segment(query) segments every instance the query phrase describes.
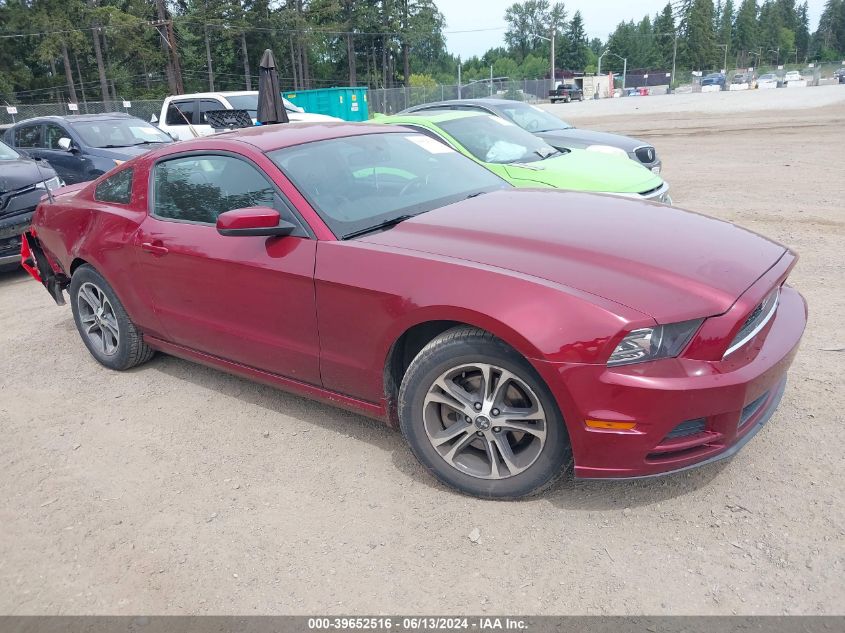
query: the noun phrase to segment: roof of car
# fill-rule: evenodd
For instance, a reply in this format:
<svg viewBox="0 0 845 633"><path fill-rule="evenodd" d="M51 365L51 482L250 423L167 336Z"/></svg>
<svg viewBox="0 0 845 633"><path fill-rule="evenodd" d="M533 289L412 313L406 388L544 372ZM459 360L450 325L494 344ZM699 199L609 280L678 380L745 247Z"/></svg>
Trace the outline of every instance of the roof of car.
<svg viewBox="0 0 845 633"><path fill-rule="evenodd" d="M452 110L434 110L430 111L420 111L394 115L376 119L377 122L394 123L399 123L404 122L411 123L422 120L437 124L443 122L465 118L484 116L490 116L485 113L468 111Z"/></svg>
<svg viewBox="0 0 845 633"><path fill-rule="evenodd" d="M211 98L218 97L241 96L248 96L257 95L259 91L255 90L256 91L228 91L206 92L194 93L175 95L171 95L170 98L174 100L183 99Z"/></svg>
<svg viewBox="0 0 845 633"><path fill-rule="evenodd" d="M293 123L258 126L217 134L185 142L178 144L181 146L187 143L200 148L205 144L210 144L220 140L232 140L247 143L264 152L271 151L297 145L336 138L398 131L389 127L362 123L338 122L328 122L300 123Z"/></svg>
<svg viewBox="0 0 845 633"><path fill-rule="evenodd" d="M490 97L483 97L485 98L467 99L462 99L446 100L423 104L413 107L428 107L438 105L452 105L456 104L477 105L499 106L519 104L523 103L519 101Z"/></svg>
<svg viewBox="0 0 845 633"><path fill-rule="evenodd" d="M15 125L27 124L51 121L63 121L71 124L81 122L123 119L133 119L138 118L123 112L111 112L109 113L74 115L52 115L35 117L17 122Z"/></svg>

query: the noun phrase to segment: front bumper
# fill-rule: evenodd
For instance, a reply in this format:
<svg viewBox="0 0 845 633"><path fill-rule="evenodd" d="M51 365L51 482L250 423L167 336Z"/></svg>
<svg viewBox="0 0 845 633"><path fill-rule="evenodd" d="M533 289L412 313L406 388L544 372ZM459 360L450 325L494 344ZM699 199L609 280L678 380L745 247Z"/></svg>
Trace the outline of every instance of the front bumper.
<svg viewBox="0 0 845 633"><path fill-rule="evenodd" d="M34 211L34 207L26 212L9 217L0 217L0 266L4 266L20 262L21 237L25 231L29 228Z"/></svg>
<svg viewBox="0 0 845 633"><path fill-rule="evenodd" d="M741 351L719 361L701 360L682 357L614 368L598 365L540 363L539 370L550 385L557 385L556 393L572 442L576 476L582 478L635 478L670 473L733 456L774 413L784 389L787 371L793 359L806 324L806 304L798 291L783 285L780 304L774 317ZM587 420L636 423L631 430L619 430L588 427Z"/></svg>

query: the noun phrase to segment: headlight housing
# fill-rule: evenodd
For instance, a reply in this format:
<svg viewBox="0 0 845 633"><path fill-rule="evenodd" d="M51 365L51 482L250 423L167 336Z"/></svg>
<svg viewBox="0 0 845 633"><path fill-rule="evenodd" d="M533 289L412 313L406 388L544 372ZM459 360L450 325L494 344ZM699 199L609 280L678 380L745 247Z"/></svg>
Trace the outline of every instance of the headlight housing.
<svg viewBox="0 0 845 633"><path fill-rule="evenodd" d="M611 146L607 145L591 145L584 148L588 151L603 153L611 155L616 155L622 157L629 158L628 153L624 150L618 147Z"/></svg>
<svg viewBox="0 0 845 633"><path fill-rule="evenodd" d="M35 184L35 188L40 189L49 190L51 191L57 189L65 185L64 184L59 177L54 177L47 180L39 182Z"/></svg>
<svg viewBox="0 0 845 633"><path fill-rule="evenodd" d="M681 352L701 325L704 319L696 319L677 323L633 330L626 335L613 352L607 362L607 366L618 366L650 361L665 358L675 357Z"/></svg>

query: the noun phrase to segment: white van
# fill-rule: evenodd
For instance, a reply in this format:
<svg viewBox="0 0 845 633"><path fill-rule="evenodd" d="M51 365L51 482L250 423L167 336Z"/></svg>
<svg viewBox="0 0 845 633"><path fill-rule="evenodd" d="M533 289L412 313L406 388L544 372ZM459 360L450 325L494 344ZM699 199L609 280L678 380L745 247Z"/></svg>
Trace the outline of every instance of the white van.
<svg viewBox="0 0 845 633"><path fill-rule="evenodd" d="M258 91L239 91L237 92L214 92L187 94L167 97L164 101L159 118L153 115L152 120L163 131L179 141L212 134L214 130L207 122L205 113L209 111L222 110L247 110L254 122L257 116ZM307 113L287 100L283 99L290 121L295 122L337 122L341 119L324 115Z"/></svg>

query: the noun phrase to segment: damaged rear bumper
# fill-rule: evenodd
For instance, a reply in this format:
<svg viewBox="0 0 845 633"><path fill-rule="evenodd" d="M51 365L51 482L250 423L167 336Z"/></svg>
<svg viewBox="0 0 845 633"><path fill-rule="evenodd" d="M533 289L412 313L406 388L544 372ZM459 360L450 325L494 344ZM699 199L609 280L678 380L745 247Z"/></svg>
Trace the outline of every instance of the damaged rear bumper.
<svg viewBox="0 0 845 633"><path fill-rule="evenodd" d="M23 268L37 281L41 282L57 304L64 305L65 301L62 291L69 286L70 280L67 276L55 270L44 251L33 229L23 233L21 244L20 260Z"/></svg>

